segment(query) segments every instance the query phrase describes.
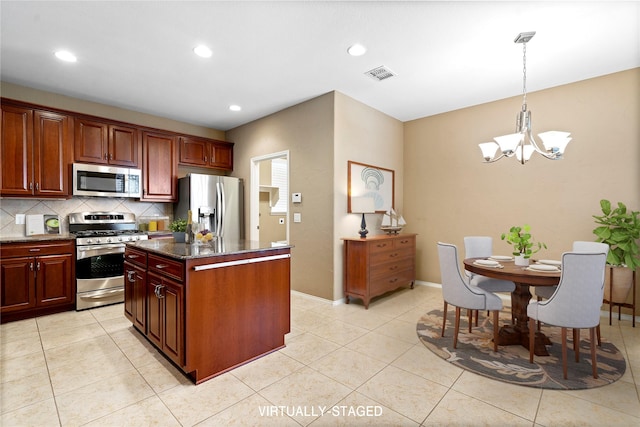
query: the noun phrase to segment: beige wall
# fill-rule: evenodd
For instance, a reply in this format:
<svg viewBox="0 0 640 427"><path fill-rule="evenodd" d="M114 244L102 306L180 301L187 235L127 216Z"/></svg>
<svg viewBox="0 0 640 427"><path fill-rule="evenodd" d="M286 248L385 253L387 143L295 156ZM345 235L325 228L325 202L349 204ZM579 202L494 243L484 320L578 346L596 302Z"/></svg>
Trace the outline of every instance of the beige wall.
<svg viewBox="0 0 640 427"><path fill-rule="evenodd" d="M2 97L60 109L134 124L196 136L224 140L225 136L224 131L204 127L156 116L102 104L65 96L0 81L0 93Z"/></svg>
<svg viewBox="0 0 640 427"><path fill-rule="evenodd" d="M334 208L333 212L335 225L333 246L335 271L334 278L333 300L343 299L343 246L342 237L357 237L360 227L361 215L347 213L347 194L348 160L393 170L395 179L395 207L398 212L404 213L403 199L403 123L343 94L336 92L335 112L334 163ZM367 214L366 219L369 235L382 234L379 228L382 218L382 214Z"/></svg>
<svg viewBox="0 0 640 427"><path fill-rule="evenodd" d="M302 204L290 205L290 218L295 211L302 214L302 223L290 223L290 242L295 246L292 250L292 264L291 273L292 289L327 299L332 299L333 265L333 243L329 237L333 232L333 177L334 93L329 93L234 129L227 132L227 139L235 142L234 153L234 175L245 178L245 199L248 204L251 181L251 159L273 153L289 150L290 172L290 192L302 192ZM246 224L249 228L248 211ZM250 235L248 228L245 235Z"/></svg>
<svg viewBox="0 0 640 427"><path fill-rule="evenodd" d="M573 141L568 145L564 160L550 161L536 155L525 165L521 165L514 159L504 159L492 164L483 164L477 144L514 131L515 117L521 106L521 96L420 119L405 123L404 156L405 177L404 193L407 230L418 233L418 280L440 282L436 241L452 242L462 249L464 235L488 235L494 238L494 254L508 254L511 248L499 238L512 225L531 224L533 236L549 246L537 255L542 258L558 258L562 252L570 250L573 240L594 240L592 215L600 213L599 200L605 197L613 202L621 201L634 210L640 209L640 68L527 94L535 134L552 129L572 132Z"/></svg>

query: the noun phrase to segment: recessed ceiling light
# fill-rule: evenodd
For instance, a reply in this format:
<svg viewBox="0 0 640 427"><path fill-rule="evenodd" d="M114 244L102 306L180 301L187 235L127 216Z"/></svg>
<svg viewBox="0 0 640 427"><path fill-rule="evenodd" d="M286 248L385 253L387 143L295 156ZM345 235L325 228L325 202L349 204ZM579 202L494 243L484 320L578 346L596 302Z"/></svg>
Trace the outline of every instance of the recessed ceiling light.
<svg viewBox="0 0 640 427"><path fill-rule="evenodd" d="M347 51L350 55L355 56L361 56L365 54L367 50L366 47L360 44L356 43L348 48Z"/></svg>
<svg viewBox="0 0 640 427"><path fill-rule="evenodd" d="M241 111L242 109L242 107L238 105L233 104L235 105L229 105L229 110L234 111Z"/></svg>
<svg viewBox="0 0 640 427"><path fill-rule="evenodd" d="M55 52L55 56L59 59L68 62L76 62L77 60L76 56L72 53L68 51L60 50L62 51L57 51Z"/></svg>
<svg viewBox="0 0 640 427"><path fill-rule="evenodd" d="M207 46L203 45L197 45L193 50L197 55L204 58L208 58L212 56L212 51Z"/></svg>

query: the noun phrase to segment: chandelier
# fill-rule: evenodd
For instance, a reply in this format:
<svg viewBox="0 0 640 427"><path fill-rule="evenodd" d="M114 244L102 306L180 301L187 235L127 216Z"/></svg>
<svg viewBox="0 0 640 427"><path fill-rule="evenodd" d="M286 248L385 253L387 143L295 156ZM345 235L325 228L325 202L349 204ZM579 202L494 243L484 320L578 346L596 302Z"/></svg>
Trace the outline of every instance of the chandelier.
<svg viewBox="0 0 640 427"><path fill-rule="evenodd" d="M532 154L536 152L546 158L552 160L562 159L566 146L571 140L569 132L551 131L538 134L545 149L540 149L540 144L536 142L532 134L531 113L527 108L526 98L527 94L526 85L526 43L533 38L536 32L522 32L515 38L514 43L521 43L523 47L523 99L522 110L518 113L516 123L516 133L495 137L493 142L487 142L479 144L485 163L494 162L504 157L514 157L523 164L531 158ZM502 152L497 155L498 148Z"/></svg>

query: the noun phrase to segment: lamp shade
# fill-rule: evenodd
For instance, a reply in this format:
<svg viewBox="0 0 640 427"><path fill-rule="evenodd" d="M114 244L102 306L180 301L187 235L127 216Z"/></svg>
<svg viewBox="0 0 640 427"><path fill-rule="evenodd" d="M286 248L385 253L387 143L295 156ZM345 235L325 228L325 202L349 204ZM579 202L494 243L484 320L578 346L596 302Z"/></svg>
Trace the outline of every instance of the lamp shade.
<svg viewBox="0 0 640 427"><path fill-rule="evenodd" d="M375 203L373 198L369 197L351 197L351 213L375 213Z"/></svg>

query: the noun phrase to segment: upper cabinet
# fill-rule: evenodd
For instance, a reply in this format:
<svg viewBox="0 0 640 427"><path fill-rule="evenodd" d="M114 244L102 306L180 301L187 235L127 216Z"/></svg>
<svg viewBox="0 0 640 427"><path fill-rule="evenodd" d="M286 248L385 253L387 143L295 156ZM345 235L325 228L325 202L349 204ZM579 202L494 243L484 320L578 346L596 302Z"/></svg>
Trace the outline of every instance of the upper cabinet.
<svg viewBox="0 0 640 427"><path fill-rule="evenodd" d="M185 165L232 171L233 169L233 143L222 141L189 137L180 137L180 145L179 149L180 155L179 160L180 164Z"/></svg>
<svg viewBox="0 0 640 427"><path fill-rule="evenodd" d="M31 108L9 105L2 103L1 138L1 163L2 167L0 187L0 195L11 197L69 198L69 166L71 162L71 149L73 145L73 118L67 115Z"/></svg>
<svg viewBox="0 0 640 427"><path fill-rule="evenodd" d="M75 161L82 163L92 163L133 167L138 168L138 130L134 127L104 123L99 121L77 118L75 122Z"/></svg>
<svg viewBox="0 0 640 427"><path fill-rule="evenodd" d="M146 201L169 202L174 202L177 198L177 137L171 134L167 134L159 132L142 131L143 155L143 165L142 169L144 186L143 187L143 195L140 200Z"/></svg>

